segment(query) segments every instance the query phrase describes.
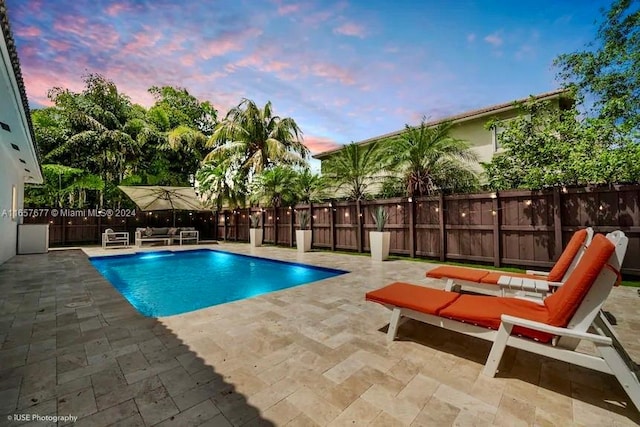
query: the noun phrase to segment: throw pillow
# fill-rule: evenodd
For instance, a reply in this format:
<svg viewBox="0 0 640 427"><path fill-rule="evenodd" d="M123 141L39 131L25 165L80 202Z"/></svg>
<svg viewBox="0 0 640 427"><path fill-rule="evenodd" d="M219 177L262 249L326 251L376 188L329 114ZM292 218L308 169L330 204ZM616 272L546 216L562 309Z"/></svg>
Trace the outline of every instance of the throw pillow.
<svg viewBox="0 0 640 427"><path fill-rule="evenodd" d="M147 238L148 237L152 236L153 232L153 230L149 227L148 226L145 230L144 234Z"/></svg>
<svg viewBox="0 0 640 427"><path fill-rule="evenodd" d="M170 229L169 227L168 234L169 236L173 236L178 232L178 228L172 227Z"/></svg>

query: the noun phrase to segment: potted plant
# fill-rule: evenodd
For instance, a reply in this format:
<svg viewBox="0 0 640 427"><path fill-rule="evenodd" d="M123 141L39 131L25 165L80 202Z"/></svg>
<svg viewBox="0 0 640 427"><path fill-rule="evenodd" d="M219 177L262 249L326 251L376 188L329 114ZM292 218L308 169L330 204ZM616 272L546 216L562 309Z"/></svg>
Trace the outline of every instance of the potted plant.
<svg viewBox="0 0 640 427"><path fill-rule="evenodd" d="M255 213L250 215L250 243L251 247L255 247L262 246L263 238L263 230L260 226L261 218L262 217L261 213Z"/></svg>
<svg viewBox="0 0 640 427"><path fill-rule="evenodd" d="M387 210L383 207L379 205L372 214L376 227L376 231L371 231L369 235L371 255L373 260L382 261L387 259L389 255L390 239L390 232L386 231L383 231L389 216Z"/></svg>
<svg viewBox="0 0 640 427"><path fill-rule="evenodd" d="M297 213L299 225L299 229L296 232L296 243L298 252L307 252L311 250L312 231L308 229L310 218L309 212L305 211L301 211Z"/></svg>

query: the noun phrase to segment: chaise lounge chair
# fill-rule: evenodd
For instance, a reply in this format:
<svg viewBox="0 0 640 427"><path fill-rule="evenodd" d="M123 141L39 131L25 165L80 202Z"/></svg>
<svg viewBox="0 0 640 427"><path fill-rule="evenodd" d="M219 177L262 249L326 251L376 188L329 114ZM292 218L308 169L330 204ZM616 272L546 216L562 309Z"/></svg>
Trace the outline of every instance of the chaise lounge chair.
<svg viewBox="0 0 640 427"><path fill-rule="evenodd" d="M592 240L593 234L593 229L589 227L575 232L558 260L550 272L544 272L528 270L525 274L490 271L479 269L451 266L440 266L428 271L425 275L430 278L446 279L445 290L451 291L463 286L470 286L474 288L480 288L504 296L506 291L521 291L545 295L552 292L566 280L577 264Z"/></svg>
<svg viewBox="0 0 640 427"><path fill-rule="evenodd" d="M402 317L410 318L436 326L491 341L493 345L482 373L493 378L495 374L507 345L513 347L613 375L617 378L636 407L640 410L640 385L634 364L621 346L608 321L600 310L613 285L617 283L628 240L624 233L617 231L606 236L597 235L567 279L564 285L540 303L516 298L475 295L465 295L403 283L395 283L366 294L366 300L382 304L392 311L387 337L390 342L395 339L399 323ZM575 350L581 340L590 341L595 345L598 355L592 355ZM587 332L593 326L594 333Z"/></svg>

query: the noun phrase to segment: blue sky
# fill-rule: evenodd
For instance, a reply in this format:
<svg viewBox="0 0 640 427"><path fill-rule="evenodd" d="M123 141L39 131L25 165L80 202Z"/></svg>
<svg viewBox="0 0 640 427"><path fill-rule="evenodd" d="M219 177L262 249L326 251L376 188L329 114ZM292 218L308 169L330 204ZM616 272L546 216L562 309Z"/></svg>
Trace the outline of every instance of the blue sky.
<svg viewBox="0 0 640 427"><path fill-rule="evenodd" d="M97 72L116 82L118 88L135 102L149 107L154 102L147 89L154 85L182 86L200 99L211 101L222 114L245 97L262 104L271 99L277 115L294 117L304 132L304 140L313 153L401 129L406 124L417 124L422 116L434 119L559 88L552 62L557 55L582 49L595 38L601 8L610 6L610 1L531 0L521 1L427 1L318 1L250 0L228 1L191 0L182 5L172 1L6 0L31 106L49 105L47 90L55 85L82 91L82 75Z"/></svg>

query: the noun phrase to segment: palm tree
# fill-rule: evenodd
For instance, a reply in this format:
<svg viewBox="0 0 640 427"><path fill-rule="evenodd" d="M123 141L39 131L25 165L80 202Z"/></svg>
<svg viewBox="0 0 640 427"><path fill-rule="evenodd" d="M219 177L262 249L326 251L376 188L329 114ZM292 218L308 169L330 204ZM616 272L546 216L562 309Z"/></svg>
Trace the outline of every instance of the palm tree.
<svg viewBox="0 0 640 427"><path fill-rule="evenodd" d="M318 174L314 174L307 168L296 174L295 178L294 191L297 201L307 204L320 201L326 198L327 192L326 190L327 182L326 178Z"/></svg>
<svg viewBox="0 0 640 427"><path fill-rule="evenodd" d="M202 166L198 171L196 175L197 189L205 200L205 204L208 202L214 205L217 211L220 211L225 204L232 206L230 207L244 206L246 197L247 190L245 184L246 180L238 174L237 170L224 163L214 164L209 163Z"/></svg>
<svg viewBox="0 0 640 427"><path fill-rule="evenodd" d="M97 75L90 75L85 78L87 89L80 94L57 88L50 91L50 95L70 129L70 137L60 145L52 150L44 156L45 160L53 162L63 161L72 166L98 174L104 183L119 182L128 174L138 158L142 147L127 131L127 121L130 117L131 104L127 97L119 93L113 83ZM100 192L100 204L103 205L104 191Z"/></svg>
<svg viewBox="0 0 640 427"><path fill-rule="evenodd" d="M353 143L347 145L336 154L326 161L326 172L328 177L336 184L337 190L345 190L349 199L357 200L361 200L366 197L373 186L382 182L386 175L385 171L388 163L388 157L383 147L377 141L363 147Z"/></svg>
<svg viewBox="0 0 640 427"><path fill-rule="evenodd" d="M295 196L294 187L296 179L295 171L290 168L281 166L276 166L262 172L261 174L257 175L252 185L250 198L252 202L261 203L268 206L276 208L285 205L289 205L295 203Z"/></svg>
<svg viewBox="0 0 640 427"><path fill-rule="evenodd" d="M218 161L229 156L242 158L240 168L247 172L247 176L251 177L276 164L295 165L306 166L306 159L309 153L308 149L301 141L302 133L295 121L291 118L283 118L273 115L271 102L267 102L261 110L252 100L243 99L241 103L229 111L224 120L217 125L213 134L209 139L206 146L214 148L206 157L205 161Z"/></svg>
<svg viewBox="0 0 640 427"><path fill-rule="evenodd" d="M471 163L477 161L477 157L474 152L470 151L470 146L467 142L450 136L452 122L445 122L432 127L427 126L424 117L421 123L417 128L406 125L406 131L398 138L389 142L389 149L391 168L403 176L408 196L419 196L431 194L438 189L448 189L457 190L473 188L478 182L477 174L473 171Z"/></svg>

